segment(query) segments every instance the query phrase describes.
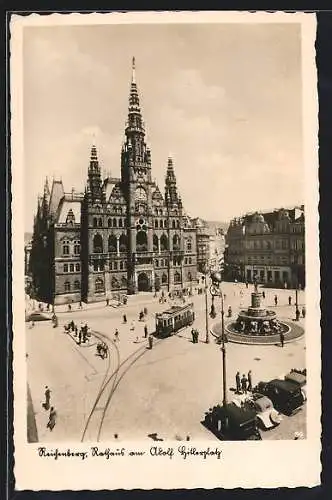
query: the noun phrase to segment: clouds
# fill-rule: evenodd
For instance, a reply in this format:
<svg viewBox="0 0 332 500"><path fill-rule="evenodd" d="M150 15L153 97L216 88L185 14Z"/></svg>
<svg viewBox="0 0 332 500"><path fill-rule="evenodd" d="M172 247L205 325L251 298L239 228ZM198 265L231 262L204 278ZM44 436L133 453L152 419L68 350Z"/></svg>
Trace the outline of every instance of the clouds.
<svg viewBox="0 0 332 500"><path fill-rule="evenodd" d="M246 26L245 25L126 25L118 26L26 28L24 40L24 121L25 171L31 185L26 197L26 227L31 227L37 193L41 191L45 175L62 177L67 191L73 186L82 190L86 179L91 144L95 135L102 167L114 175L120 175L120 153L127 110L131 57L135 54L137 63L137 79L152 158L153 175L163 189L168 154L173 152L179 188L185 208L191 214L215 220L228 218L251 208L287 205L303 200L301 109L301 76L299 31L296 25Z"/></svg>

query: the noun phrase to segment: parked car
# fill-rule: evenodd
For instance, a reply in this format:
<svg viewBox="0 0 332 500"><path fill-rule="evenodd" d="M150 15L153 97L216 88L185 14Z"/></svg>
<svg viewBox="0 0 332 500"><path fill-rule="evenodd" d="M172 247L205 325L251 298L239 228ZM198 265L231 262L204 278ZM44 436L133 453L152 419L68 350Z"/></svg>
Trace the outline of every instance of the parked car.
<svg viewBox="0 0 332 500"><path fill-rule="evenodd" d="M300 386L305 402L307 399L307 387L306 370L300 371L302 370L292 369L291 371L284 376L284 379L295 383L299 385Z"/></svg>
<svg viewBox="0 0 332 500"><path fill-rule="evenodd" d="M204 425L215 434L218 439L231 441L258 440L262 439L257 426L256 412L251 408L245 408L239 407L233 403L230 403L224 406L217 405L205 413Z"/></svg>
<svg viewBox="0 0 332 500"><path fill-rule="evenodd" d="M279 412L275 409L271 400L266 396L255 392L252 396L252 400L248 403L252 405L252 406L256 412L259 424L265 429L269 429L274 427L280 424L282 418Z"/></svg>
<svg viewBox="0 0 332 500"><path fill-rule="evenodd" d="M34 311L35 312L27 313L25 321L27 322L29 322L34 321L32 322L40 321L44 321L51 320L52 318L52 314L44 312L40 312Z"/></svg>
<svg viewBox="0 0 332 500"><path fill-rule="evenodd" d="M304 400L300 386L297 384L288 380L275 379L268 382L260 382L253 391L266 396L271 400L275 409L286 415L290 415L297 411L302 407Z"/></svg>
<svg viewBox="0 0 332 500"><path fill-rule="evenodd" d="M240 407L246 407L254 409L256 413L258 421L258 425L264 430L272 428L280 424L282 417L280 413L275 409L271 400L266 396L258 393L254 393L249 395L238 395L233 399L233 403Z"/></svg>

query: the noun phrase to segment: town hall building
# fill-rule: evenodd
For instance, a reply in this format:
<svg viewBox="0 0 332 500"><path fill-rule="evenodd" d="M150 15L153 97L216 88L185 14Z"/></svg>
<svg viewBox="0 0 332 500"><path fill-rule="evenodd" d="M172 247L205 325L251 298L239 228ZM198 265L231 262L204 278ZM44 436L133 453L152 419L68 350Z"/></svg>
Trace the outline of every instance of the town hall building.
<svg viewBox="0 0 332 500"><path fill-rule="evenodd" d="M88 302L104 300L116 292L132 294L142 291L174 291L193 286L196 280L196 225L185 213L178 190L172 157L168 159L163 194L152 178L152 169L151 153L145 141L145 132L135 75L135 59L133 59L128 116L125 128L125 138L121 152L121 178L108 177L103 180L96 146L92 145L85 193L65 193L62 181L54 180L50 190L46 180L43 197L39 199L35 218L30 261L35 296L49 303L58 304L81 300Z"/></svg>

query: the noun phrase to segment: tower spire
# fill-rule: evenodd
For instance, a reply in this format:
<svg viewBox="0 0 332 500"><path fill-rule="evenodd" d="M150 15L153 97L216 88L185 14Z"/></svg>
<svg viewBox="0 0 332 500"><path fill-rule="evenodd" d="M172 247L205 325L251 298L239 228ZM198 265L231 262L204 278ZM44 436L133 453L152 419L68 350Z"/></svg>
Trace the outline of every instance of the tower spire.
<svg viewBox="0 0 332 500"><path fill-rule="evenodd" d="M133 55L132 62L132 83L136 84L136 73L135 62L135 58Z"/></svg>
<svg viewBox="0 0 332 500"><path fill-rule="evenodd" d="M99 163L96 145L92 144L90 155L90 161L88 171L88 180L87 191L89 194L90 201L94 202L98 201L101 202L105 201L104 198L104 194L102 186L101 169Z"/></svg>

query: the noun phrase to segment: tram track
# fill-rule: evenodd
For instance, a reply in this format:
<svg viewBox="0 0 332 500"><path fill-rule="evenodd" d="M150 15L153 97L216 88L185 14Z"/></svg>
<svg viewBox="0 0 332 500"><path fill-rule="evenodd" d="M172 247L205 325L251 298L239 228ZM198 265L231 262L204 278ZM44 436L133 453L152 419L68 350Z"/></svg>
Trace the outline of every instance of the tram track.
<svg viewBox="0 0 332 500"><path fill-rule="evenodd" d="M99 441L107 411L111 403L113 397L121 381L133 365L148 352L145 344L133 352L121 362L120 357L120 352L116 343L110 339L107 335L101 333L93 330L91 334L100 340L110 342L115 348L117 356L116 357L116 366L112 373L109 375L110 367L110 354L109 357L109 366L106 372L87 420L82 435L81 442L85 441L84 440L92 419L96 412L97 406L109 385L112 381L112 385L103 408L99 424L97 430L97 441ZM126 365L131 360L129 364L119 376L120 369ZM155 345L158 345L162 339L155 341Z"/></svg>

